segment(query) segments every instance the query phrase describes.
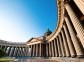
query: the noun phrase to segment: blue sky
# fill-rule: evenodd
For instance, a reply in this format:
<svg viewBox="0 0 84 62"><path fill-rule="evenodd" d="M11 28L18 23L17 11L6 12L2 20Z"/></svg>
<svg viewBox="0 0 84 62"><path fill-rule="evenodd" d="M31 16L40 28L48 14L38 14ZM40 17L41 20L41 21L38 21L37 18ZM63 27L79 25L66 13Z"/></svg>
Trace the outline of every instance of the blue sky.
<svg viewBox="0 0 84 62"><path fill-rule="evenodd" d="M42 36L46 31L48 28L52 31L54 31L54 30L56 26L57 20L57 9L56 0L0 0L0 39L9 41L18 42L25 42L31 38L31 37L35 37Z"/></svg>

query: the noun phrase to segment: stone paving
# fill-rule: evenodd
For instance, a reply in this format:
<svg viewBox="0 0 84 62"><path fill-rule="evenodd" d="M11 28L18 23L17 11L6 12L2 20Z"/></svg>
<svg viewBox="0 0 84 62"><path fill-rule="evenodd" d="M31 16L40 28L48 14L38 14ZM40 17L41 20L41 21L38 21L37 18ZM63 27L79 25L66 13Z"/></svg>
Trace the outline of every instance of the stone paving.
<svg viewBox="0 0 84 62"><path fill-rule="evenodd" d="M54 60L48 60L50 59L46 60L48 59L17 59L13 62L59 62Z"/></svg>

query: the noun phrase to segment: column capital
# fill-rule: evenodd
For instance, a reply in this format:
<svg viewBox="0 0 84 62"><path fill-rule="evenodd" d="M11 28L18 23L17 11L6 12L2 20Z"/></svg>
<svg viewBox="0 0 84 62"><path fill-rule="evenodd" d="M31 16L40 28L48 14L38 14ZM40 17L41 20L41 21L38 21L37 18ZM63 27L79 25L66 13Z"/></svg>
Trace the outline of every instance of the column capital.
<svg viewBox="0 0 84 62"><path fill-rule="evenodd" d="M69 3L70 0L65 0L64 2L65 4Z"/></svg>

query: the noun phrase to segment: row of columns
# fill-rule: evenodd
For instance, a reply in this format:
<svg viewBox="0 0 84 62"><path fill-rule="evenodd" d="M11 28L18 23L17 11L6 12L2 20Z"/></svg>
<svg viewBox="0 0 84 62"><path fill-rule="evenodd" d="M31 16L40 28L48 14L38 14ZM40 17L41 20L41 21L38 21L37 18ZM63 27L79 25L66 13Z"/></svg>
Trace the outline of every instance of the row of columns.
<svg viewBox="0 0 84 62"><path fill-rule="evenodd" d="M65 4L65 8L67 16L64 15L64 20L61 30L57 36L51 41L47 43L41 43L37 44L29 45L25 47L19 47L5 46L0 46L0 48L1 48L10 56L26 56L41 57L84 57L84 28L81 23L81 22L76 15L71 7L67 1Z"/></svg>
<svg viewBox="0 0 84 62"><path fill-rule="evenodd" d="M74 30L69 21L69 20L64 21L66 22L66 24L64 24L62 29L58 36L52 41L48 43L49 45L45 47L48 49L45 49L49 51L49 53L47 52L45 53L49 55L46 56L50 57L48 56L53 57L84 57L83 47L81 46L80 42L77 37ZM68 22L69 23L67 23L67 22Z"/></svg>
<svg viewBox="0 0 84 62"><path fill-rule="evenodd" d="M7 54L9 56L29 56L38 57L42 57L47 56L45 54L46 50L45 46L46 48L46 44L44 44L40 43L40 44L29 45L25 47L21 47L7 46L0 46L0 48L4 50Z"/></svg>
<svg viewBox="0 0 84 62"><path fill-rule="evenodd" d="M35 57L44 57L48 54L45 54L46 50L46 44L40 43L41 44L36 44L28 46L30 47L30 56Z"/></svg>
<svg viewBox="0 0 84 62"><path fill-rule="evenodd" d="M49 42L49 47L48 45L49 51L49 55L48 56L64 57L84 57L84 28L81 23L81 22L76 15L72 9L68 2L65 3L65 8L67 12L67 16L64 17L64 22L62 28L60 32L53 41Z"/></svg>
<svg viewBox="0 0 84 62"><path fill-rule="evenodd" d="M29 51L29 47L20 47L8 46L4 46L0 45L0 48L4 50L3 51L7 53L8 56L29 56L30 52Z"/></svg>

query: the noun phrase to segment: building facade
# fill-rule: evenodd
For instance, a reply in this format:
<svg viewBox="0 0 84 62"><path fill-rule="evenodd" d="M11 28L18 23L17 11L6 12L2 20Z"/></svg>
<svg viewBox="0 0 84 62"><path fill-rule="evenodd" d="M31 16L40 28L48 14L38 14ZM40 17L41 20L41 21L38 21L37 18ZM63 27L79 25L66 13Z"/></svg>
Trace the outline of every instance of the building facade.
<svg viewBox="0 0 84 62"><path fill-rule="evenodd" d="M58 23L56 28L54 32L48 36L44 36L35 38L32 38L25 43L24 44L12 43L7 43L4 41L3 43L1 40L0 45L2 49L3 47L4 51L6 51L9 56L24 56L39 57L56 57L57 59L59 58L76 58L76 60L72 59L69 59L70 61L72 60L72 62L74 62L78 61L78 57L79 58L83 58L81 59L79 59L79 62L83 62L84 54L84 0L57 0L58 12ZM63 59L63 60L67 60L65 59ZM60 60L62 60L60 59L58 59Z"/></svg>

